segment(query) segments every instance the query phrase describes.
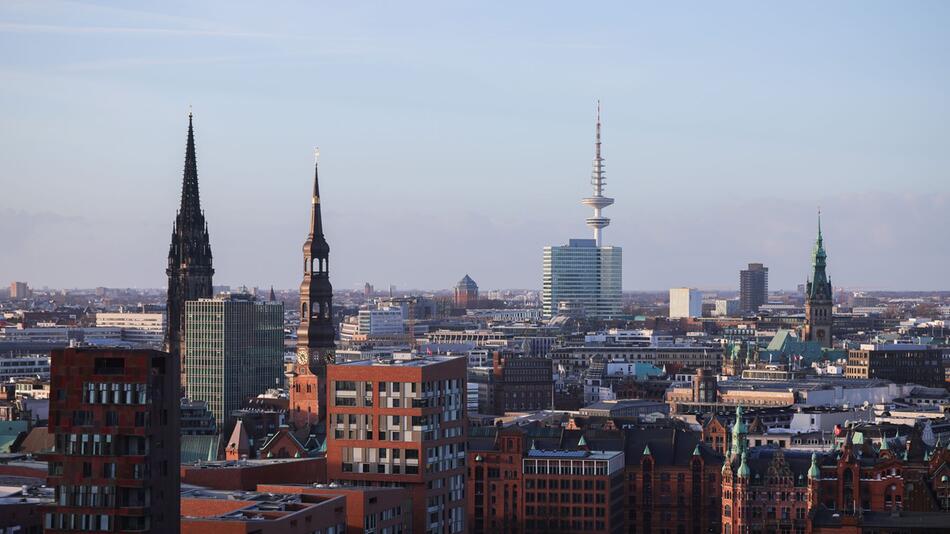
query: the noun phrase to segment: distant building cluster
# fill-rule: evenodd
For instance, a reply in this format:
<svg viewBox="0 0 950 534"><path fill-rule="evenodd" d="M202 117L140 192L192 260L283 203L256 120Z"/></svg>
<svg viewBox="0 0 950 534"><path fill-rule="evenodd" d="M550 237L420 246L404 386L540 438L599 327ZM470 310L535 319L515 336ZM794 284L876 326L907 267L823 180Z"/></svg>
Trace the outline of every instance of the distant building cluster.
<svg viewBox="0 0 950 534"><path fill-rule="evenodd" d="M622 293L622 249L604 243L606 178L598 106L591 196L583 199L593 236L543 248L541 290L482 290L467 273L456 285L437 291L378 291L371 285L333 291L317 165L314 169L308 232L303 242L297 291L215 286L209 231L199 199L194 124L189 116L180 204L173 223L164 290L50 290L15 281L0 304L0 473L0 532L131 532L344 534L595 532L824 534L946 532L950 517L950 296L944 293L846 292L832 288L820 218L806 282L796 291L769 291L767 266L753 262L740 272L738 289L728 291L678 287L660 292Z"/></svg>

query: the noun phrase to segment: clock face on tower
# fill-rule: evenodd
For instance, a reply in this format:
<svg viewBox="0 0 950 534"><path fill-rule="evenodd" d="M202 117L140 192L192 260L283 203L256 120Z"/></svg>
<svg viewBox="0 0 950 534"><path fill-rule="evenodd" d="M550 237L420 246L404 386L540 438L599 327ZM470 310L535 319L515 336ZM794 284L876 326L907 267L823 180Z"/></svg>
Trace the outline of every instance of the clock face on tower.
<svg viewBox="0 0 950 534"><path fill-rule="evenodd" d="M304 366L309 366L309 351L305 350L299 350L297 354L297 364Z"/></svg>

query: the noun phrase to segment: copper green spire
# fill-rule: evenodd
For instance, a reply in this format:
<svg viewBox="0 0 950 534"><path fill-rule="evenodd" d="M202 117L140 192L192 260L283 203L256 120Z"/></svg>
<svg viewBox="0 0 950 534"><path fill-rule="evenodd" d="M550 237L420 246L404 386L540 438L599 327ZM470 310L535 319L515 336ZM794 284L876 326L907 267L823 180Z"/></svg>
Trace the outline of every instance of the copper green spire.
<svg viewBox="0 0 950 534"><path fill-rule="evenodd" d="M826 265L827 255L823 245L823 238L821 226L821 214L819 209L818 216L818 231L815 246L814 246L812 263L813 269L811 280L808 284L808 297L812 299L832 299L830 279L826 275Z"/></svg>
<svg viewBox="0 0 950 534"><path fill-rule="evenodd" d="M750 469L747 463L747 452L742 452L741 458L741 462L738 471L738 476L742 478L750 478Z"/></svg>
<svg viewBox="0 0 950 534"><path fill-rule="evenodd" d="M808 472L808 478L811 479L816 479L816 480L820 478L820 473L817 462L817 454L813 452L811 459L811 465Z"/></svg>

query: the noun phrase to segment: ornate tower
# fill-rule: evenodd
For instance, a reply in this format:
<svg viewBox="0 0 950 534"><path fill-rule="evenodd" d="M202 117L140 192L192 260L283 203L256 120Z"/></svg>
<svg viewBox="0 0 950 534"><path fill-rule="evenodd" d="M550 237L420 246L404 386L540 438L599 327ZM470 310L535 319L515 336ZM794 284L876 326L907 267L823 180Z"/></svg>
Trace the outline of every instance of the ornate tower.
<svg viewBox="0 0 950 534"><path fill-rule="evenodd" d="M174 223L168 258L167 327L165 341L165 350L180 359L181 365L181 385L184 389L187 377L187 370L184 364L185 349L184 338L184 322L185 301L213 297L212 278L214 273L207 224L200 205L192 114L189 112L189 119L180 206Z"/></svg>
<svg viewBox="0 0 950 534"><path fill-rule="evenodd" d="M827 256L823 246L820 216L819 211L818 224L818 233L813 255L813 272L810 280L806 285L805 322L802 332L802 339L808 341L817 341L829 349L832 345L833 300L831 280L826 273L826 262Z"/></svg>
<svg viewBox="0 0 950 534"><path fill-rule="evenodd" d="M329 278L329 246L323 234L317 163L316 161L312 199L310 231L303 246L303 280L300 287L300 325L298 329L297 360L292 378L291 395L291 419L298 428L324 420L326 409L326 365L334 362L335 336L332 312L332 288ZM317 150L314 158L320 157Z"/></svg>
<svg viewBox="0 0 950 534"><path fill-rule="evenodd" d="M582 204L593 208L593 216L585 220L586 224L593 229L593 235L598 247L602 246L602 230L610 224L610 219L602 216L601 209L614 204L614 199L602 195L606 183L604 158L602 156L601 127L601 111L600 104L598 100L595 133L595 153L592 170L591 181L593 188L593 196L582 199Z"/></svg>

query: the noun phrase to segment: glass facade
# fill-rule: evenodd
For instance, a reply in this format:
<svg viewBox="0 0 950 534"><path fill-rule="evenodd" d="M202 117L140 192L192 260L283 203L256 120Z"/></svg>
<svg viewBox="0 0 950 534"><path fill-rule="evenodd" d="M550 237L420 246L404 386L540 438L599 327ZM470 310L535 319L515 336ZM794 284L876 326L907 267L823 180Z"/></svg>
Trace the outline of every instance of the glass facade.
<svg viewBox="0 0 950 534"><path fill-rule="evenodd" d="M230 421L232 411L242 408L248 398L254 397L270 388L279 387L283 374L283 304L278 302L258 302L246 297L231 296L226 298L204 299L186 302L185 339L186 392L191 400L206 401L220 429L224 429Z"/></svg>
<svg viewBox="0 0 950 534"><path fill-rule="evenodd" d="M542 310L545 318L552 318L563 306L575 313L593 318L610 318L620 316L622 308L622 248L609 246L597 247L594 239L571 239L568 245L545 247L543 265Z"/></svg>

